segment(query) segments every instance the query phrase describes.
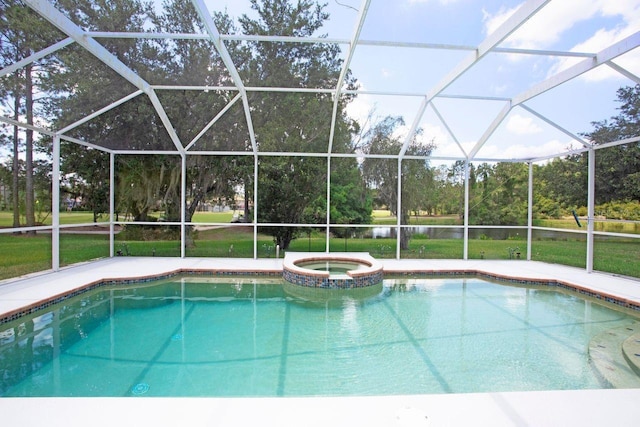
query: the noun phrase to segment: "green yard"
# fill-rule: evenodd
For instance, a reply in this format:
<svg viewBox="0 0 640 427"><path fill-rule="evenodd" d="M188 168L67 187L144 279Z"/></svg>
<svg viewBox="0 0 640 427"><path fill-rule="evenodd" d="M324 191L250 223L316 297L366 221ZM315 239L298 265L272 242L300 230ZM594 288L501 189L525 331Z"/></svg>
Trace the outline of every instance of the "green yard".
<svg viewBox="0 0 640 427"><path fill-rule="evenodd" d="M0 234L0 280L49 269L51 264L51 236L45 232L34 235ZM185 254L190 257L253 257L253 228L249 226L229 226L196 231L190 240ZM594 269L622 275L640 277L640 241L629 239L595 240ZM60 261L62 266L109 256L109 240L107 234L83 234L61 233ZM576 235L576 239L534 240L532 244L532 259L585 268L586 244L582 235ZM114 250L125 256L180 256L180 239L175 233L170 237L144 241L145 236L132 238L133 233L122 232L116 236ZM429 239L422 235L415 235L411 241L409 250L401 253L401 258L448 259L461 259L463 255L463 239ZM468 255L470 259L516 259L519 251L521 260L526 258L527 248L525 239L508 240L470 239ZM396 238L358 238L346 239L332 238L329 243L331 252L368 252L378 258L394 258L396 254ZM323 233L312 233L310 237L303 236L293 241L289 251L325 251L326 240ZM275 250L271 236L258 235L258 258L275 257ZM197 217L198 222L222 222L223 214L207 214ZM81 215L75 213L65 214L70 219L82 224Z"/></svg>

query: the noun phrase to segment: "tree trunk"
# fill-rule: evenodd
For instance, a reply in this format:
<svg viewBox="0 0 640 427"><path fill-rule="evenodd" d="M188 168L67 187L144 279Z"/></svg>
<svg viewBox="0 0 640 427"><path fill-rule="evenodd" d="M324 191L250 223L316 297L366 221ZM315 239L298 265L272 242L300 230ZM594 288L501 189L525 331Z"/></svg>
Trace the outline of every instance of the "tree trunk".
<svg viewBox="0 0 640 427"><path fill-rule="evenodd" d="M197 192L193 198L191 204L186 208L185 215L185 222L191 222L193 216L196 212L199 205L204 200L204 196L202 192Z"/></svg>
<svg viewBox="0 0 640 427"><path fill-rule="evenodd" d="M34 180L33 171L33 131L27 128L25 143L25 209L26 223L27 227L35 225ZM32 68L31 64L25 67L25 94L26 98L25 103L27 124L33 125L33 91ZM35 234L33 231L28 234Z"/></svg>
<svg viewBox="0 0 640 427"><path fill-rule="evenodd" d="M400 229L400 250L409 250L409 244L412 232L408 229L404 227ZM402 218L401 219L401 224L409 224L409 214L403 211L401 214Z"/></svg>
<svg viewBox="0 0 640 427"><path fill-rule="evenodd" d="M13 141L13 153L12 186L13 219L13 227L16 228L20 227L20 208L19 185L19 130L18 126L14 126ZM16 88L14 95L14 118L17 122L19 119L20 103L20 96ZM16 72L16 81L18 76Z"/></svg>
<svg viewBox="0 0 640 427"><path fill-rule="evenodd" d="M253 222L253 220L252 215L250 211L250 199L251 193L247 187L246 183L250 182L249 178L248 180L245 180L244 193L244 217L243 222L248 222L246 223ZM235 205L234 208L235 210Z"/></svg>

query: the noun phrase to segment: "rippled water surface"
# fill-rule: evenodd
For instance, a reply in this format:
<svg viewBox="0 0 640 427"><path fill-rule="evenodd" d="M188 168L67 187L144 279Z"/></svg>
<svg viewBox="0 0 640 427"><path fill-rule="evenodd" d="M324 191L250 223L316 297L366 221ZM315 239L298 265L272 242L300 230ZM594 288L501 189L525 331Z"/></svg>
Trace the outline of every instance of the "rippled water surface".
<svg viewBox="0 0 640 427"><path fill-rule="evenodd" d="M313 302L287 296L278 280L222 279L187 277L132 287L104 288L68 300L34 316L0 326L0 394L6 396L276 396L404 394L603 388L588 362L588 340L599 332L637 321L627 315L565 293L496 284L477 279L452 279L386 280L381 294L364 300L346 297L325 302Z"/></svg>

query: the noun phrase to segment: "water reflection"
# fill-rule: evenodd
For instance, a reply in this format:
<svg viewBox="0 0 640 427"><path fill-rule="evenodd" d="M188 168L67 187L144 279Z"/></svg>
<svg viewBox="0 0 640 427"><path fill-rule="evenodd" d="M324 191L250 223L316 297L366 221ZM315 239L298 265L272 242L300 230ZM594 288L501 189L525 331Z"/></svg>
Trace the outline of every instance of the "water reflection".
<svg viewBox="0 0 640 427"><path fill-rule="evenodd" d="M496 240L504 240L522 237L526 237L526 228L511 229L491 228L469 228L469 239L480 239L484 238ZM464 238L464 229L461 227L445 228L441 227L417 226L409 228L414 235L420 234L432 239L460 239ZM368 230L364 237L375 238L395 238L397 235L395 227L375 227ZM549 237L553 236L550 232Z"/></svg>
<svg viewBox="0 0 640 427"><path fill-rule="evenodd" d="M6 395L15 386L24 381L33 381L36 395L54 395L61 371L55 367L59 361L58 356L89 336L105 322L110 322L116 314L138 310L151 310L187 300L200 301L254 300L258 298L268 300L285 298L280 285L263 283L273 279L260 279L259 296L252 279L229 279L225 280L210 278L187 278L182 280L154 282L150 284L138 284L134 287L103 287L68 299L31 315L0 325L0 396ZM41 369L50 365L50 369ZM191 286L184 285L192 282Z"/></svg>

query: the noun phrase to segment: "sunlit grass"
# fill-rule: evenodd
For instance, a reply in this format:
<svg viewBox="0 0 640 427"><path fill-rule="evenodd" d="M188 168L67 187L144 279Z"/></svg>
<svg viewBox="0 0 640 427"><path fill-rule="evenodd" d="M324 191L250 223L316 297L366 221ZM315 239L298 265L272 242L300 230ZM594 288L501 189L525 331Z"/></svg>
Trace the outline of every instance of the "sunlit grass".
<svg viewBox="0 0 640 427"><path fill-rule="evenodd" d="M229 223L233 217L233 212L196 212L192 218L192 222L197 223ZM77 211L60 212L60 224L90 224L94 222L93 214L91 212ZM13 226L13 214L9 211L0 211L0 227L4 227L8 228ZM40 225L51 225L53 220L49 213ZM103 223L109 221L109 215L100 215L97 222ZM154 219L162 218L163 212L155 212L150 215ZM24 217L21 217L21 226L25 226L26 223ZM119 219L123 221L125 220L122 216ZM126 218L127 221L131 218Z"/></svg>
<svg viewBox="0 0 640 427"><path fill-rule="evenodd" d="M254 249L252 226L241 227L217 227L201 229L190 234L187 240L186 257L228 257L253 258L255 253L259 258L275 257L275 247L271 236L257 234L258 243ZM51 269L51 236L46 233L27 235L0 234L0 280ZM640 278L640 242L632 239L598 237L594 249L594 270ZM586 243L583 236L569 237L563 236L553 240L533 240L531 251L533 260L585 268L586 264ZM179 257L181 242L178 236L168 239L141 232L134 234L125 232L116 236L114 251L119 256L160 256ZM109 256L109 239L107 235L62 233L60 240L60 265L64 266ZM411 238L409 249L401 251L400 258L425 259L463 259L463 241L459 239L438 239L416 234ZM470 239L467 256L471 259L519 259L527 259L527 240ZM367 252L378 258L396 258L396 238L355 238L329 238L329 252ZM289 251L325 252L327 243L325 235L314 231L310 237L303 235L291 243ZM630 234L640 234L640 222L594 222L594 230ZM196 212L191 221L197 224L230 224L235 212ZM439 225L462 225L462 220L456 216L434 217L420 215L410 217L409 224L418 226ZM60 212L60 223L64 225L77 224L92 224L94 219L92 212ZM534 220L535 226L559 229L575 230L580 229L573 218ZM398 220L387 210L373 210L373 227L395 226ZM12 211L0 211L0 227L9 228L13 223ZM43 216L43 225L51 225L51 215ZM163 212L153 212L151 219L162 219ZM109 219L106 214L97 219L104 224ZM588 226L584 220L582 230Z"/></svg>
<svg viewBox="0 0 640 427"><path fill-rule="evenodd" d="M35 235L0 234L0 280L49 269L51 265L51 236L45 232ZM225 257L254 258L253 227L249 225L221 227L199 230L192 233L187 240L186 257ZM633 239L609 238L596 240L594 251L594 266L596 270L640 278L640 242ZM575 238L564 238L533 241L531 251L533 260L585 268L586 262L586 243L582 235ZM109 256L109 237L104 234L72 234L62 233L60 240L60 261L62 266ZM179 237L156 240L145 240L123 232L115 237L114 251L125 256L166 256L177 257L181 255ZM463 239L429 239L423 235L416 235L411 239L409 249L401 251L401 258L424 259L463 259ZM521 259L526 259L527 243L525 239L503 240L481 239L470 239L468 253L469 259L516 259L519 252ZM329 251L334 252L368 252L376 258L396 258L396 238L369 238L355 237L346 239L340 238L329 238ZM326 252L326 239L323 233L313 232L310 238L304 234L290 244L289 251ZM275 258L275 247L271 236L258 234L257 253L258 258ZM222 223L231 218L230 213L205 213L197 219L203 222ZM80 215L71 217L80 219Z"/></svg>
<svg viewBox="0 0 640 427"><path fill-rule="evenodd" d="M192 222L195 223L230 223L233 217L233 212L230 211L226 212L197 212L193 215Z"/></svg>

